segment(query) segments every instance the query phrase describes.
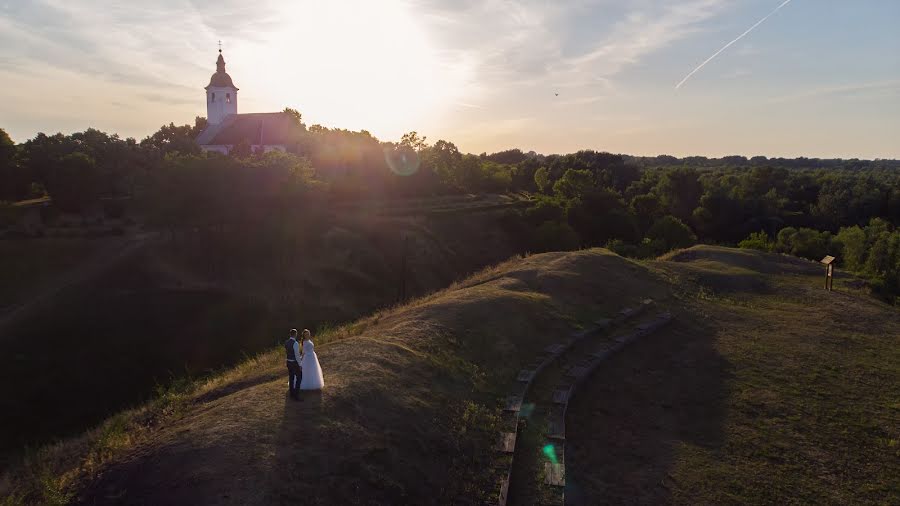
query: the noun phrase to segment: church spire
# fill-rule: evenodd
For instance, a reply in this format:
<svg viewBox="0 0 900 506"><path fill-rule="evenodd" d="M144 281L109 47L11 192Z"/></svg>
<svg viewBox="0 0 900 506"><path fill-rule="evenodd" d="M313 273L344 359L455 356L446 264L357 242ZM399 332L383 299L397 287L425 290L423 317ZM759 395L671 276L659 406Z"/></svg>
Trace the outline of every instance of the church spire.
<svg viewBox="0 0 900 506"><path fill-rule="evenodd" d="M222 53L222 48L221 39L218 42L218 53L219 53L216 64L217 64L217 72L225 72L225 62Z"/></svg>

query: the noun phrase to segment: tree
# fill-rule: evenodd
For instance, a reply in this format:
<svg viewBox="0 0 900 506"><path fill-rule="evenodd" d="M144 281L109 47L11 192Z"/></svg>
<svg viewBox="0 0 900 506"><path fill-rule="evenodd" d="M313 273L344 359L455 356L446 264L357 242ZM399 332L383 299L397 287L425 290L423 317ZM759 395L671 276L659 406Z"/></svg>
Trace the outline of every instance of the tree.
<svg viewBox="0 0 900 506"><path fill-rule="evenodd" d="M421 151L428 147L425 136L420 137L416 131L412 131L405 134L401 137L400 145L410 148L417 152Z"/></svg>
<svg viewBox="0 0 900 506"><path fill-rule="evenodd" d="M459 188L464 188L464 183L460 179L457 169L462 159L462 155L453 143L443 140L439 140L431 147L423 150L422 156L424 165L428 167L444 181L452 186Z"/></svg>
<svg viewBox="0 0 900 506"><path fill-rule="evenodd" d="M576 230L581 238L582 244L586 246L603 246L613 239L621 239L633 242L639 238L636 221L634 217L628 210L618 193L610 189L593 189L582 196L568 201L566 211L568 223Z"/></svg>
<svg viewBox="0 0 900 506"><path fill-rule="evenodd" d="M229 155L233 158L247 158L253 154L251 146L246 139L241 139L239 143L232 146L231 150L229 151Z"/></svg>
<svg viewBox="0 0 900 506"><path fill-rule="evenodd" d="M63 157L49 169L47 177L46 188L56 207L63 211L72 212L84 212L99 199L101 188L101 182L94 159L84 153L76 152Z"/></svg>
<svg viewBox="0 0 900 506"><path fill-rule="evenodd" d="M652 193L639 195L632 199L631 205L631 209L637 219L641 231L645 232L656 220L662 216L662 207L658 197Z"/></svg>
<svg viewBox="0 0 900 506"><path fill-rule="evenodd" d="M305 129L305 126L302 121L302 114L296 109L288 107L284 107L286 108L282 111L292 117L296 124L296 125Z"/></svg>
<svg viewBox="0 0 900 506"><path fill-rule="evenodd" d="M743 249L752 249L767 252L773 251L774 245L767 234L763 231L762 231L752 233L745 239L741 241L738 246Z"/></svg>
<svg viewBox="0 0 900 506"><path fill-rule="evenodd" d="M594 185L593 178L591 172L587 170L581 170L569 169L553 186L554 193L561 198L570 199L578 198L586 194Z"/></svg>
<svg viewBox="0 0 900 506"><path fill-rule="evenodd" d="M660 251L659 253L679 248L685 248L695 244L697 239L691 229L680 220L673 216L668 215L658 219L648 231L646 237L652 241L658 241L664 246L664 251Z"/></svg>
<svg viewBox="0 0 900 506"><path fill-rule="evenodd" d="M197 117L194 126L188 124L177 126L172 122L168 125L164 125L156 132L141 141L141 146L155 148L164 154L172 153L187 154L198 154L201 150L195 140L202 130L201 125L204 129L207 121L203 118Z"/></svg>
<svg viewBox="0 0 900 506"><path fill-rule="evenodd" d="M660 180L656 190L665 209L673 216L684 222L690 220L694 209L696 208L703 191L697 171L691 168L677 168L665 172Z"/></svg>
<svg viewBox="0 0 900 506"><path fill-rule="evenodd" d="M19 163L18 148L4 130L0 127L0 201L12 201L21 200L29 197L30 190L31 176L27 170Z"/></svg>
<svg viewBox="0 0 900 506"><path fill-rule="evenodd" d="M864 230L858 226L841 228L835 239L842 244L840 260L847 269L853 271L860 271L865 267L867 243L866 234Z"/></svg>
<svg viewBox="0 0 900 506"><path fill-rule="evenodd" d="M549 173L549 169L546 167L540 167L535 171L534 176L534 181L538 189L542 193L548 193L551 188L550 184Z"/></svg>

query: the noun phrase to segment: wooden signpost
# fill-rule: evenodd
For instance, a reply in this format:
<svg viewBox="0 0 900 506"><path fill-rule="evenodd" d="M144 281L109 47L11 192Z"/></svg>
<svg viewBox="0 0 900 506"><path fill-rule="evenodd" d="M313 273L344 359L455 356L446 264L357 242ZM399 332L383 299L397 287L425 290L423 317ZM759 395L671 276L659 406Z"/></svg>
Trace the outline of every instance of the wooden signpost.
<svg viewBox="0 0 900 506"><path fill-rule="evenodd" d="M829 291L833 291L833 275L834 269L833 262L835 261L835 257L828 255L823 258L820 262L825 265L825 289Z"/></svg>

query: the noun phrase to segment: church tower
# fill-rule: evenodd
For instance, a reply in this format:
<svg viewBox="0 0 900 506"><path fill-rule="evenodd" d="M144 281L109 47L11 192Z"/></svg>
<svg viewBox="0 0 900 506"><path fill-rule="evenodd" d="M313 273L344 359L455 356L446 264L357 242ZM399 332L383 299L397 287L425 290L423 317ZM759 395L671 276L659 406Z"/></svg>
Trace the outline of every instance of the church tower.
<svg viewBox="0 0 900 506"><path fill-rule="evenodd" d="M209 85L205 87L206 92L207 110L207 120L210 125L215 125L221 123L228 115L237 114L237 94L238 88L235 87L230 76L225 72L225 63L220 47L218 58L216 63L217 67L216 71L211 77Z"/></svg>

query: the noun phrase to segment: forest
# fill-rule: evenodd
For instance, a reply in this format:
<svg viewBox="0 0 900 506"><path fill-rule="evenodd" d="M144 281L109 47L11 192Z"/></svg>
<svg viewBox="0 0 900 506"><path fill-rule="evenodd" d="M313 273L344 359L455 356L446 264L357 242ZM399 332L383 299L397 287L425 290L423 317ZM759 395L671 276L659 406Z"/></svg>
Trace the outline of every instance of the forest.
<svg viewBox="0 0 900 506"><path fill-rule="evenodd" d="M503 222L523 253L605 246L623 256L647 258L700 242L784 253L817 260L830 253L838 258L839 266L866 278L872 292L896 304L900 290L900 161L884 160L742 157L640 157L587 150L561 155L544 155L515 149L480 155L463 153L449 140L431 142L416 132L407 133L397 142L382 142L367 132L304 125L300 112L286 108L301 127L286 153L255 153L246 145L237 145L228 156L203 152L193 140L207 123L199 116L193 125L167 125L140 141L91 129L67 135L41 133L18 145L0 128L0 231L7 227L6 237L14 237L15 202L49 196L54 205L41 211L48 214L99 212L108 217L121 217L126 201L146 225L174 233L191 228L243 230L241 236L275 247L293 235L292 224L315 225L309 216L354 203L459 194L518 193L531 197L527 208L508 210Z"/></svg>

